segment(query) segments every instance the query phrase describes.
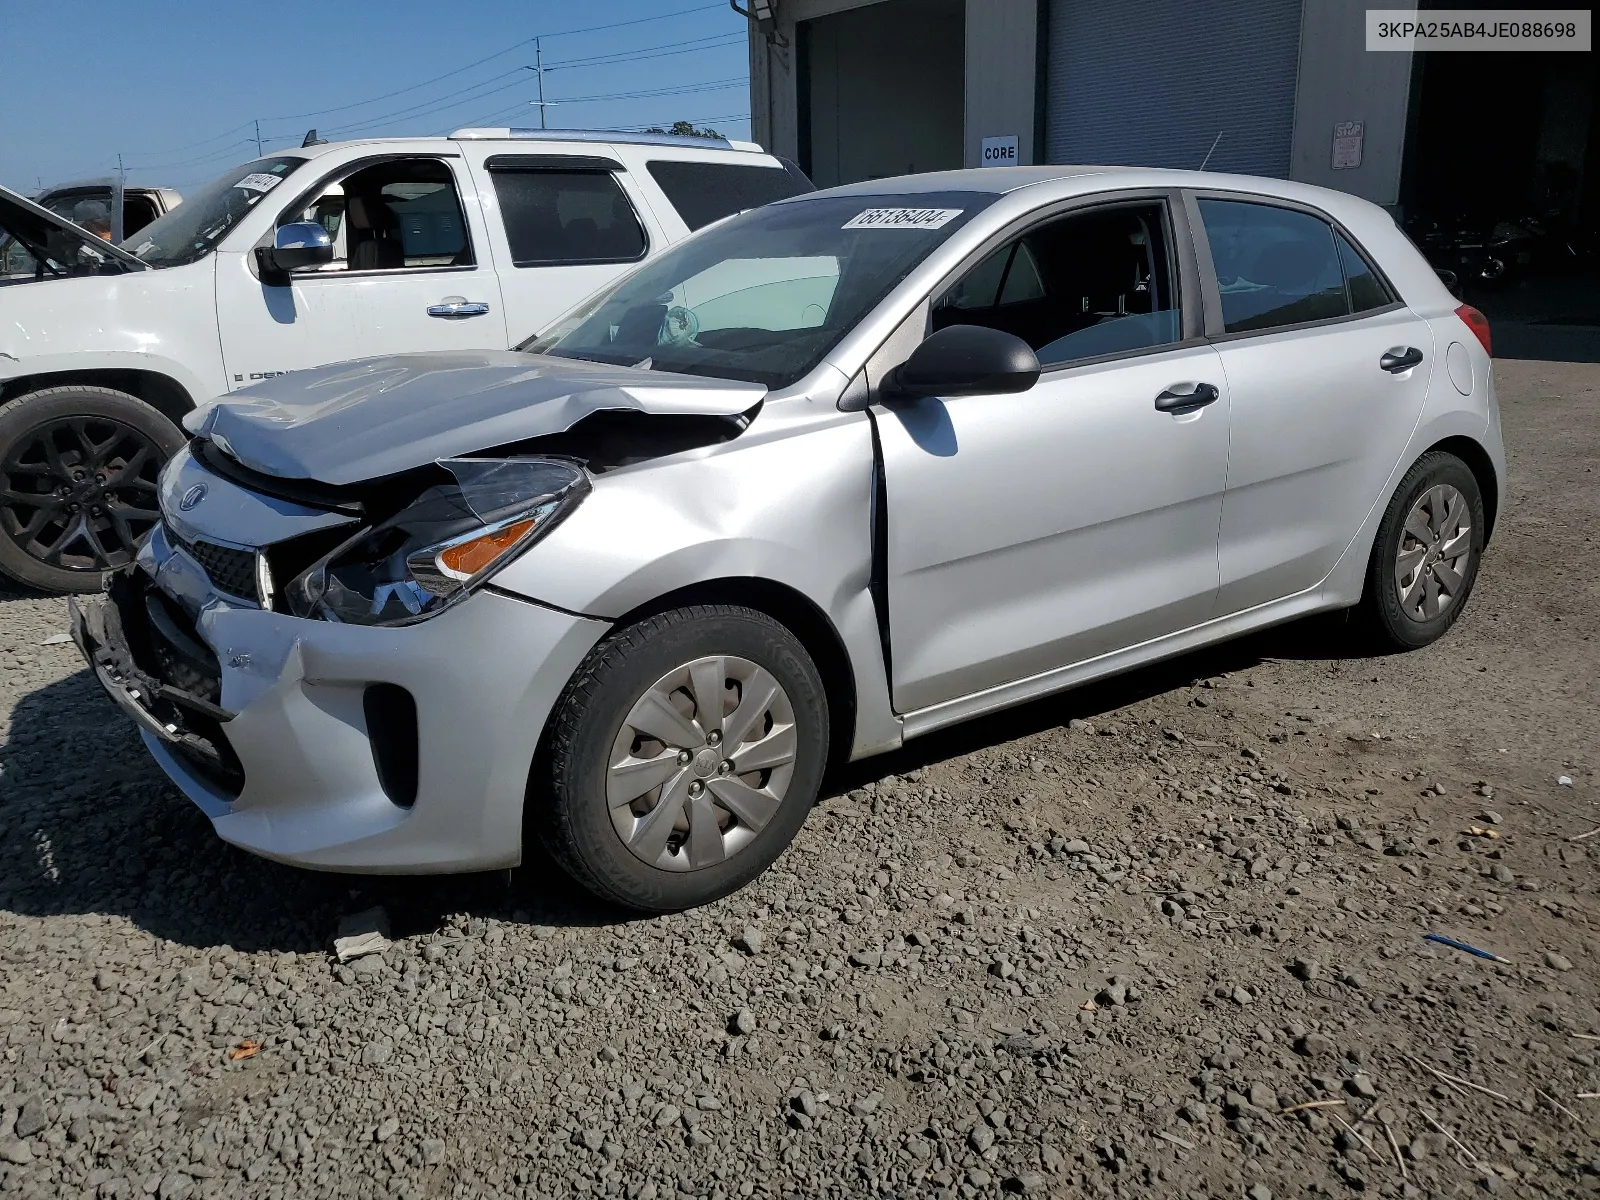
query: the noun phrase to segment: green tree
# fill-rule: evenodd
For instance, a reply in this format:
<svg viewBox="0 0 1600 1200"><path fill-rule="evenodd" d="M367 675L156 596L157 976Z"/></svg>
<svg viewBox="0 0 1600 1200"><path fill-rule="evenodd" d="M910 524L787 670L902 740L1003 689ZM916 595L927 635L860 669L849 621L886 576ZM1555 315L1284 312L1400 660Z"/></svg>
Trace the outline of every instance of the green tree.
<svg viewBox="0 0 1600 1200"><path fill-rule="evenodd" d="M668 128L654 127L648 128L644 132L654 134L668 134L718 139L724 137L717 131L710 128L697 128L689 121L676 121Z"/></svg>

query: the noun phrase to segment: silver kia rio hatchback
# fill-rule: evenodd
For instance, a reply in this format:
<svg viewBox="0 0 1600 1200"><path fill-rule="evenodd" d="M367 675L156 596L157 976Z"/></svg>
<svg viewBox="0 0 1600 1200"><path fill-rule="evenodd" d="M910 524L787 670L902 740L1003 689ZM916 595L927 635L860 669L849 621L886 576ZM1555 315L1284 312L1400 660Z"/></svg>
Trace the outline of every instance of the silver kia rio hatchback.
<svg viewBox="0 0 1600 1200"><path fill-rule="evenodd" d="M1486 321L1452 296L1383 210L1347 195L1282 181L1148 169L1041 167L932 174L826 190L730 217L652 260L516 351L384 357L289 374L226 396L190 416L191 441L160 478L160 519L131 566L74 614L75 637L110 696L140 725L148 751L229 843L290 864L352 872L454 872L514 866L535 837L588 889L619 904L656 912L705 903L743 886L785 850L816 799L827 764L885 752L950 724L1320 610L1353 608L1379 645L1418 648L1445 634L1466 604L1505 484Z"/></svg>

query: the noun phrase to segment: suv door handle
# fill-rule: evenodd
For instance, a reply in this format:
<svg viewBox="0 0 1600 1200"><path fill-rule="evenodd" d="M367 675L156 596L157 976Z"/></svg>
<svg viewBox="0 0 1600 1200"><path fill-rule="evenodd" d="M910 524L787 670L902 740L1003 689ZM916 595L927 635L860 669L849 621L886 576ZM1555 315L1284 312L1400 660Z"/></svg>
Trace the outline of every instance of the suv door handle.
<svg viewBox="0 0 1600 1200"><path fill-rule="evenodd" d="M1380 357L1380 368L1387 372L1397 374L1408 370L1420 364L1424 358L1423 351L1414 347L1394 347Z"/></svg>
<svg viewBox="0 0 1600 1200"><path fill-rule="evenodd" d="M427 313L430 317L449 318L469 317L487 314L491 310L487 302L469 301L460 296L448 296L438 303L428 306Z"/></svg>
<svg viewBox="0 0 1600 1200"><path fill-rule="evenodd" d="M1208 383L1195 383L1185 391L1176 390L1187 385L1180 384L1162 391L1155 399L1155 408L1159 411L1178 414L1186 413L1207 406L1219 399L1220 393L1216 386Z"/></svg>

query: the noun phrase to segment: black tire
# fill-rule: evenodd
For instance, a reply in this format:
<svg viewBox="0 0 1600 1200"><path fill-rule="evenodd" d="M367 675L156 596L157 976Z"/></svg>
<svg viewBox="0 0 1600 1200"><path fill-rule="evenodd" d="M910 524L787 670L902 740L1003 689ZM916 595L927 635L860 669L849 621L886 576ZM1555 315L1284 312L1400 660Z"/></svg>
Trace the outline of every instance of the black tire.
<svg viewBox="0 0 1600 1200"><path fill-rule="evenodd" d="M737 890L764 871L791 842L814 804L828 757L829 706L819 672L799 641L781 624L756 610L723 605L696 605L662 613L617 631L588 654L558 701L529 783L524 836L538 836L557 862L579 883L600 898L643 912L670 912L705 904ZM775 812L741 848L716 864L689 870L662 869L635 854L613 822L607 799L609 757L636 702L665 675L710 655L735 656L764 670L781 686L792 711L796 737L792 772Z"/></svg>
<svg viewBox="0 0 1600 1200"><path fill-rule="evenodd" d="M1476 578L1485 542L1485 512L1480 487L1474 474L1464 461L1446 452L1435 451L1424 455L1413 465L1400 482L1378 528L1370 560L1359 614L1369 639L1383 650L1406 650L1424 647L1444 635L1459 617L1468 600ZM1439 612L1424 617L1401 601L1398 558L1406 531L1406 521L1424 495L1441 486L1452 488L1464 498L1470 519L1469 550L1465 565L1457 573L1462 581Z"/></svg>
<svg viewBox="0 0 1600 1200"><path fill-rule="evenodd" d="M28 586L51 593L100 591L104 574L131 561L135 544L158 518L155 479L165 461L186 442L182 431L153 407L129 394L106 387L78 385L48 388L21 395L0 406L0 572Z"/></svg>

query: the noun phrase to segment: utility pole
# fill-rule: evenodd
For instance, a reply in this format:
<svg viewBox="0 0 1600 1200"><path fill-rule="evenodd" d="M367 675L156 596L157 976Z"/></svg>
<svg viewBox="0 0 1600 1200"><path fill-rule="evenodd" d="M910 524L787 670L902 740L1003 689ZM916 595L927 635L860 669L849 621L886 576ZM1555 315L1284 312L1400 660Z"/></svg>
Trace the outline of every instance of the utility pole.
<svg viewBox="0 0 1600 1200"><path fill-rule="evenodd" d="M261 137L259 125L260 125L259 119L254 120L255 138L258 159L262 153Z"/></svg>
<svg viewBox="0 0 1600 1200"><path fill-rule="evenodd" d="M546 105L543 80L542 53L542 39L536 36L535 40L536 50L536 65L531 67L525 66L524 68L535 72L537 76L539 97L537 102L540 112L540 129L546 129Z"/></svg>

